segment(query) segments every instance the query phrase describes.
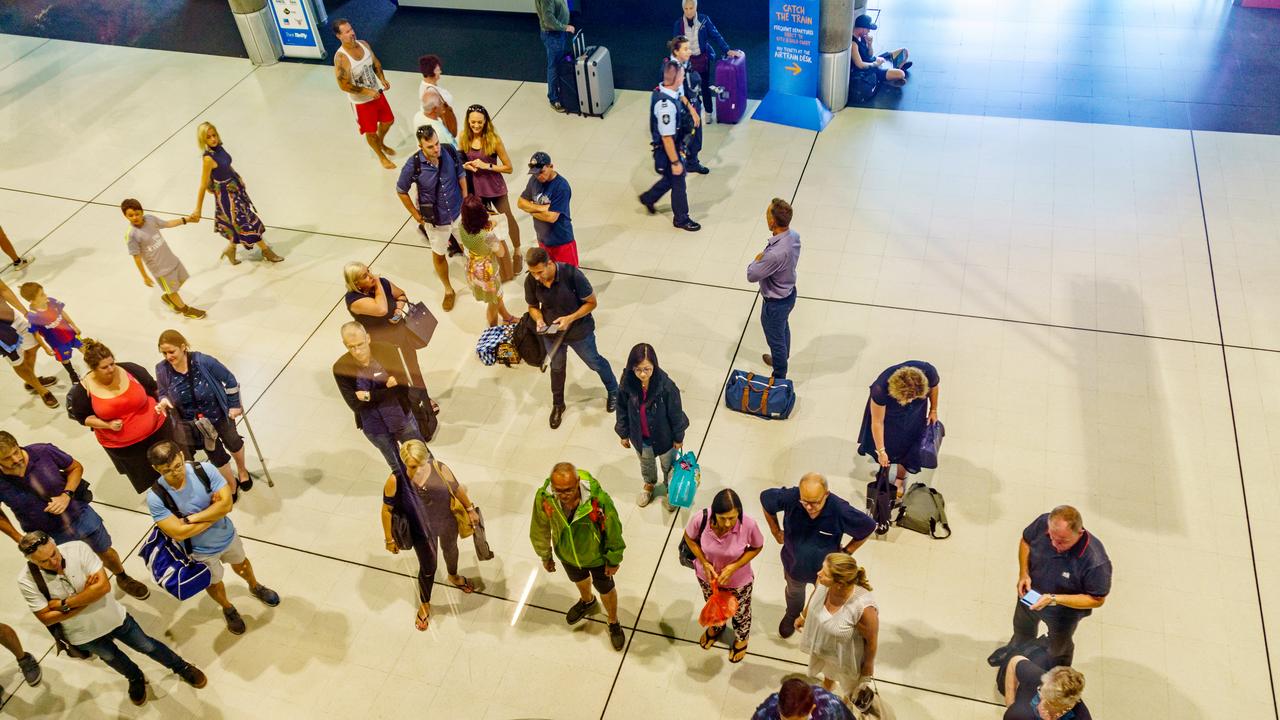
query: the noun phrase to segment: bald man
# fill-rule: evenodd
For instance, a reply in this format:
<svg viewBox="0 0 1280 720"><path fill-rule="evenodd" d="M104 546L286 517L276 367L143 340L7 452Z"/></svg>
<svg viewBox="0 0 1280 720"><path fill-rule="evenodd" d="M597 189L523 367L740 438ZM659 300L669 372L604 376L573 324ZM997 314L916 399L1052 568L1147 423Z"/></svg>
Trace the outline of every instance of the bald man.
<svg viewBox="0 0 1280 720"><path fill-rule="evenodd" d="M826 555L840 550L852 555L875 530L875 520L829 491L826 478L819 473L809 472L802 477L798 487L774 488L763 491L760 498L765 517L774 538L782 545L781 556L786 584L786 610L779 627L779 635L785 639L795 633L795 621L803 609L807 585L815 582ZM776 515L783 512L783 523L780 528ZM842 538L847 535L851 538L846 544Z"/></svg>
<svg viewBox="0 0 1280 720"><path fill-rule="evenodd" d="M353 411L356 424L387 462L393 473L400 468L398 444L411 439L425 440L412 411L408 393L410 384L395 347L384 343L371 342L368 333L360 323L352 321L342 325L341 334L347 352L334 363L332 370L335 381L344 400Z"/></svg>
<svg viewBox="0 0 1280 720"><path fill-rule="evenodd" d="M566 612L566 621L572 626L597 609L597 599L591 592L593 587L600 595L607 614L610 640L615 650L621 650L626 641L617 613L617 592L613 577L621 564L625 547L620 519L612 500L591 475L567 462L555 464L549 477L535 494L530 525L530 542L548 572L556 572L556 556L560 559L566 574L578 589L581 598Z"/></svg>

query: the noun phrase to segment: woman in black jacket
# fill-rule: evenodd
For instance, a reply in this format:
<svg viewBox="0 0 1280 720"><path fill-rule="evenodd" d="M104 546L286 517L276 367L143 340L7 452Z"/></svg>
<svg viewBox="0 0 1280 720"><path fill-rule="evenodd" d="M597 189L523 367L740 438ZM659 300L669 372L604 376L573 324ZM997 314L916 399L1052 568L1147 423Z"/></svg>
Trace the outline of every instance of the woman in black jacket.
<svg viewBox="0 0 1280 720"><path fill-rule="evenodd" d="M682 409L679 387L660 368L653 346L642 343L632 348L620 380L615 429L624 448L634 448L639 458L644 487L638 498L638 506L645 507L651 502L657 481L656 460L660 459L663 471L663 485L669 480L677 451L681 449L689 421ZM663 504L668 511L674 510L664 493Z"/></svg>

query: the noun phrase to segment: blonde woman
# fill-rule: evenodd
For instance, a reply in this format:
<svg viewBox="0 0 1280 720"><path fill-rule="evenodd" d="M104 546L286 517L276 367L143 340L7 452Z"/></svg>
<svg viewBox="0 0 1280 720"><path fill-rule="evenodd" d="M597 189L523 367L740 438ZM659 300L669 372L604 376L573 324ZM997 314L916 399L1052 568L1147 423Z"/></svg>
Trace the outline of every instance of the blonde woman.
<svg viewBox="0 0 1280 720"><path fill-rule="evenodd" d="M825 689L832 690L839 682L844 697L853 697L863 683L874 675L874 665L878 644L878 609L865 572L851 555L837 552L827 555L817 578L817 585L804 610L795 623L796 628L803 631L802 648L810 655L808 675L822 679Z"/></svg>
<svg viewBox="0 0 1280 720"><path fill-rule="evenodd" d="M907 473L917 473L921 470L918 447L926 427L938 420L939 375L934 366L927 362L910 360L893 366L882 372L872 384L859 435L858 454L870 457L881 467L897 464L896 486L900 497Z"/></svg>
<svg viewBox="0 0 1280 720"><path fill-rule="evenodd" d="M229 241L222 254L232 265L239 264L236 254L237 245L260 248L263 258L271 262L281 262L283 258L272 251L263 238L265 228L248 194L243 180L232 167L232 158L221 142L217 129L210 122L202 122L197 129L197 143L203 154L203 164L195 209L187 220L198 223L201 217L206 191L215 197L215 231Z"/></svg>
<svg viewBox="0 0 1280 720"><path fill-rule="evenodd" d="M513 248L513 274L521 272L520 230L509 201L507 185L503 175L512 173L513 167L503 141L498 135L487 110L483 105L475 104L467 108L465 123L459 138L459 147L467 158L463 166L470 174L471 194L479 196L484 202L505 216Z"/></svg>
<svg viewBox="0 0 1280 720"><path fill-rule="evenodd" d="M1085 685L1083 674L1067 666L1058 666L1046 672L1034 662L1023 656L1014 656L1000 676L1003 685L1001 689L1007 709L1003 716L1003 720L1092 720L1091 715L1081 698Z"/></svg>
<svg viewBox="0 0 1280 720"><path fill-rule="evenodd" d="M448 467L434 458L426 444L414 438L402 444L398 453L406 471L402 479L399 472L393 472L384 484L382 518L387 551L398 553L398 547L391 534L391 515L393 510L406 515L419 563L418 585L421 604L416 621L418 630L426 630L429 623L431 594L437 562L437 546L443 552L449 582L466 594L474 592L475 586L469 579L458 574L458 550L459 528L450 508L451 498L456 497L462 504L473 527L479 523L478 510Z"/></svg>

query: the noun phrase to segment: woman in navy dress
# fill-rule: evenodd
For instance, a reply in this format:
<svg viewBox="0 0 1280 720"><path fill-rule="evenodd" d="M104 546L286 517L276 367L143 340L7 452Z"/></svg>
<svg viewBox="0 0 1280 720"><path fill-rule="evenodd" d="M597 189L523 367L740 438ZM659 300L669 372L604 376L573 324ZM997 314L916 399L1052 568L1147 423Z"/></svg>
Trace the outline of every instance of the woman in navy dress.
<svg viewBox="0 0 1280 720"><path fill-rule="evenodd" d="M232 265L239 264L236 254L237 245L260 248L263 258L271 262L281 262L284 258L274 253L263 238L265 229L248 194L243 180L232 167L232 158L221 142L217 129L210 122L202 122L197 129L197 142L203 153L202 173L195 211L187 218L191 223L200 221L206 191L215 197L215 231L228 240L228 245L222 254Z"/></svg>
<svg viewBox="0 0 1280 720"><path fill-rule="evenodd" d="M900 497L907 473L918 473L921 468L918 453L919 443L927 425L937 421L939 375L933 365L926 362L912 360L895 365L882 372L872 384L859 435L858 454L870 457L882 467L897 464L896 484Z"/></svg>

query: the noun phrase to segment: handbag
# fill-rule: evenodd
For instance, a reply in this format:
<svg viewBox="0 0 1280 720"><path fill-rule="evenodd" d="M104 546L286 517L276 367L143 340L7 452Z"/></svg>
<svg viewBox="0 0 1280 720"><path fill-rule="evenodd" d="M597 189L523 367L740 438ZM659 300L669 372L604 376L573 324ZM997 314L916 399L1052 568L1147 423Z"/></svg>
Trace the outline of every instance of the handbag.
<svg viewBox="0 0 1280 720"><path fill-rule="evenodd" d="M432 463L437 473L441 478L450 496L450 510L457 524L459 538L465 538L470 537L474 531L468 512L454 492L453 485L444 475L438 462L433 459Z"/></svg>
<svg viewBox="0 0 1280 720"><path fill-rule="evenodd" d="M668 502L674 507L688 508L692 506L700 480L700 468L696 456L692 451L682 452L677 452L677 456L674 460L672 476L668 484Z"/></svg>
<svg viewBox="0 0 1280 720"><path fill-rule="evenodd" d="M59 622L46 627L54 641L57 655L65 652L68 656L77 659L91 659L93 654L82 650L67 641L64 630ZM38 590L48 603L52 598L40 569L33 563L27 562L28 570Z"/></svg>
<svg viewBox="0 0 1280 720"><path fill-rule="evenodd" d="M918 446L918 459L921 468L936 469L938 465L938 459L942 441L945 436L945 428L940 420L926 425Z"/></svg>
<svg viewBox="0 0 1280 720"><path fill-rule="evenodd" d="M695 569L695 564L698 560L690 548L687 541L682 538L678 546L678 551L680 564L689 569ZM703 517L699 527L698 533L699 541L705 530L709 519L710 509L708 508L703 511Z"/></svg>
<svg viewBox="0 0 1280 720"><path fill-rule="evenodd" d="M415 350L427 347L438 325L438 320L430 311L422 301L408 303L405 310L405 316L402 321L409 343Z"/></svg>

